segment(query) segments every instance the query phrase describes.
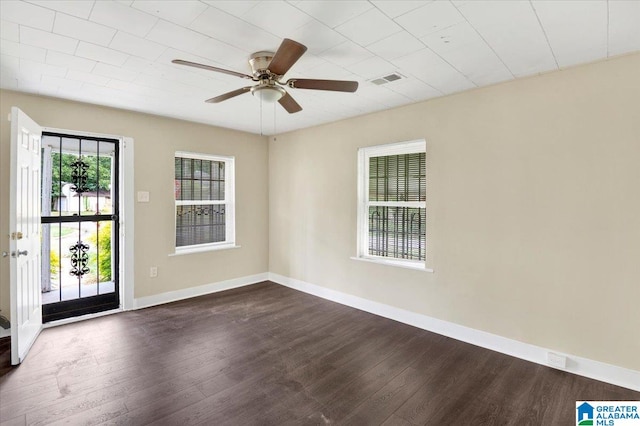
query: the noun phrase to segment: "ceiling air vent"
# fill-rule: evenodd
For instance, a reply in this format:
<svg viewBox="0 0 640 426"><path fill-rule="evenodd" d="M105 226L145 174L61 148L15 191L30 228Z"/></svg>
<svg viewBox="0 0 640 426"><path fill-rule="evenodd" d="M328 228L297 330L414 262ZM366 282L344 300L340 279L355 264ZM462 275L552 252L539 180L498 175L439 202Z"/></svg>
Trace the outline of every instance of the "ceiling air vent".
<svg viewBox="0 0 640 426"><path fill-rule="evenodd" d="M376 85L381 85L389 83L406 77L398 73L393 73L391 74L370 80L370 82Z"/></svg>

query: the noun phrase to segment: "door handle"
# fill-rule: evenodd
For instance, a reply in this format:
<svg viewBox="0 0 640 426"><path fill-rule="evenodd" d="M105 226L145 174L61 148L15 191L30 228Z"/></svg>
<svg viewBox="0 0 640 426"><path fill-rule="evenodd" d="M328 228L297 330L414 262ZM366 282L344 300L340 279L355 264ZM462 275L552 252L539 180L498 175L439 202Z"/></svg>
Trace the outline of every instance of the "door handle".
<svg viewBox="0 0 640 426"><path fill-rule="evenodd" d="M25 255L24 256L28 255L28 251L27 250L23 250L23 251L18 250L17 253L12 251L11 256L15 258Z"/></svg>

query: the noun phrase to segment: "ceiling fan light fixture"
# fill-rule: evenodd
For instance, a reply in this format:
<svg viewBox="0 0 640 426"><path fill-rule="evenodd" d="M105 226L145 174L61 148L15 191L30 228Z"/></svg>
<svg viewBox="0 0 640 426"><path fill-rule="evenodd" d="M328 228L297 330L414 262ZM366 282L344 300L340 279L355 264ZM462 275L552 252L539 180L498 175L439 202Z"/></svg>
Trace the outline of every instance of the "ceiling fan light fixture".
<svg viewBox="0 0 640 426"><path fill-rule="evenodd" d="M279 86L271 85L259 85L251 88L252 95L256 97L262 101L269 103L274 103L280 100L286 93L285 89Z"/></svg>

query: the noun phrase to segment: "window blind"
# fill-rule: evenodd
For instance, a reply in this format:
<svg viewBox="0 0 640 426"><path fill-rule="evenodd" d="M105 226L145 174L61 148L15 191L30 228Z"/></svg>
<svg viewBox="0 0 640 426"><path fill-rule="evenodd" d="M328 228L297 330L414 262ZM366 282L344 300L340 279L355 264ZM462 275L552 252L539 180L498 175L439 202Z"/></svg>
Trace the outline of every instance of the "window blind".
<svg viewBox="0 0 640 426"><path fill-rule="evenodd" d="M403 259L424 261L426 257L426 207L415 207L415 202L426 202L426 155L423 151L414 153L373 157L369 157L369 186L367 207L368 211L368 249L369 255Z"/></svg>

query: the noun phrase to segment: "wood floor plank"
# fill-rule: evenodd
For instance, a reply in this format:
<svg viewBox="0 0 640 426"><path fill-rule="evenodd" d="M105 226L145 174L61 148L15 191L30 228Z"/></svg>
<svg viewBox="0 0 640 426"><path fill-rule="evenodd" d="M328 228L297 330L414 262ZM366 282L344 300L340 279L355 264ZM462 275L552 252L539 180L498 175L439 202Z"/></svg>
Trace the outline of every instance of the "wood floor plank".
<svg viewBox="0 0 640 426"><path fill-rule="evenodd" d="M23 396L17 392L12 403L5 404L3 401L0 405L0 424L10 419L20 415L24 415L28 412L38 410L40 407L52 404L64 397L56 385L50 385L52 386L40 395Z"/></svg>
<svg viewBox="0 0 640 426"><path fill-rule="evenodd" d="M275 425L288 424L300 424L312 422L312 419L321 419L325 424L330 420L325 414L328 408L303 389L302 385L298 381L290 380L286 385L286 390L274 405L261 413L254 423L271 424Z"/></svg>
<svg viewBox="0 0 640 426"><path fill-rule="evenodd" d="M6 386L0 387L0 400L2 406L9 406L32 397L41 397L53 388L57 388L57 381L56 377L48 377L40 381L30 382L24 386L21 386L19 392L15 390L9 391L10 386ZM18 387L12 388L17 389Z"/></svg>
<svg viewBox="0 0 640 426"><path fill-rule="evenodd" d="M123 374L120 370L117 374L110 376L102 376L95 379L88 377L81 390L76 389L68 392L60 399L43 403L41 408L27 412L27 418L29 424L45 424L51 421L74 415L85 410L99 406L113 400L126 397L140 391L152 392L158 386L163 386L181 384L185 387L191 386L194 380L214 368L218 369L217 363L224 363L223 359L209 362L184 363L172 368L161 369L142 374L131 373Z"/></svg>
<svg viewBox="0 0 640 426"><path fill-rule="evenodd" d="M475 394L472 398L468 398L464 405L457 411L457 418L473 424L499 424L500 419L512 419L519 414L514 408L520 409L526 405L529 392L538 385L537 378L541 376L532 367L530 363L503 355L501 358L505 360L504 369L502 373L491 379L486 381L481 389L477 389ZM554 389L540 388L537 394L546 399L545 393L554 394ZM509 400L505 400L505 395L509 395ZM554 383L553 379L547 382Z"/></svg>
<svg viewBox="0 0 640 426"><path fill-rule="evenodd" d="M333 421L339 422L349 415L353 410L378 391L409 366L413 365L426 352L429 345L417 336L403 345L396 347L391 355L372 367L360 376L342 386L336 386L330 398L324 402L328 409L326 416Z"/></svg>
<svg viewBox="0 0 640 426"><path fill-rule="evenodd" d="M3 426L24 426L27 424L26 421L26 417L24 414L7 420L0 423Z"/></svg>
<svg viewBox="0 0 640 426"><path fill-rule="evenodd" d="M58 363L53 365L49 364L47 368L40 369L36 371L32 371L30 366L22 365L18 368L10 366L10 353L8 353L4 361L9 367L4 375L0 380L0 392L6 389L12 392L21 391L24 386L31 386L35 383L41 382L48 379L55 379L57 375L63 370L68 371L88 367L92 368L98 364L94 358L83 358L74 362ZM37 340L34 346L41 343Z"/></svg>
<svg viewBox="0 0 640 426"><path fill-rule="evenodd" d="M89 426L98 425L109 420L120 416L128 411L126 406L123 401L119 400L120 401L109 402L78 413L55 422L46 424L53 426L72 425L77 426Z"/></svg>
<svg viewBox="0 0 640 426"><path fill-rule="evenodd" d="M390 416L410 397L419 389L423 382L423 379L419 371L412 367L408 367L363 403L358 406L345 420L345 424L378 424L384 421Z"/></svg>
<svg viewBox="0 0 640 426"><path fill-rule="evenodd" d="M423 380L421 385L414 394L409 397L395 413L409 422L417 425L423 424L443 410L443 405L448 403L459 387L465 384L467 375L486 362L486 354L482 352L476 352L477 348L448 339L442 344L449 349L445 352L441 351L427 352L413 367L420 375Z"/></svg>
<svg viewBox="0 0 640 426"><path fill-rule="evenodd" d="M393 414L385 421L380 425L383 426L414 426L414 425L405 420L400 417ZM491 423L468 423L471 424L476 424L480 425L493 424Z"/></svg>
<svg viewBox="0 0 640 426"><path fill-rule="evenodd" d="M164 388L171 392L152 393L149 397L154 399L144 398L148 403L143 403L141 398L131 397L126 397L122 401L127 408L127 412L114 417L102 423L103 425L118 426L140 425L148 423L152 421L164 418L185 407L187 407L204 399L205 395L194 386L183 390L169 388Z"/></svg>
<svg viewBox="0 0 640 426"><path fill-rule="evenodd" d="M573 424L576 400L639 400L640 393L559 371L450 339L268 282L200 297L43 330L22 366L10 367L10 346L0 338L0 424L5 425L96 424L115 425L312 425L343 424L400 426L434 424Z"/></svg>

